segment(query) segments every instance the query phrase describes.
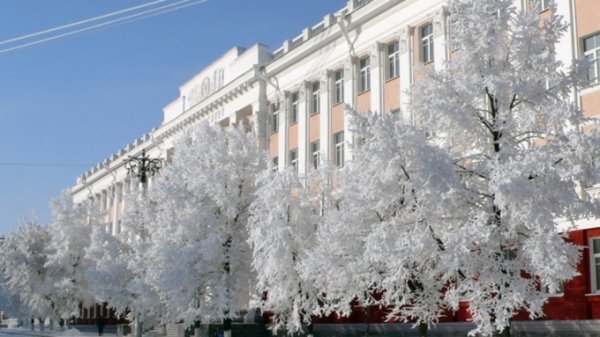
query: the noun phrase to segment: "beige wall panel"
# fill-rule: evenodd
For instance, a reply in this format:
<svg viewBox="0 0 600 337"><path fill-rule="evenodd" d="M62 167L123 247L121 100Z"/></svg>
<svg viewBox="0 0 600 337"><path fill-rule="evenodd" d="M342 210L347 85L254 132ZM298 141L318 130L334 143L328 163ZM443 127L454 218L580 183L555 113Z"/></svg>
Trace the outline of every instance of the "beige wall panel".
<svg viewBox="0 0 600 337"><path fill-rule="evenodd" d="M552 16L552 12L549 10L545 10L540 13L540 19L543 21L550 20Z"/></svg>
<svg viewBox="0 0 600 337"><path fill-rule="evenodd" d="M576 8L577 26L577 30L579 37L584 37L593 33L600 31L600 0L575 0Z"/></svg>
<svg viewBox="0 0 600 337"><path fill-rule="evenodd" d="M414 78L414 83L417 83L427 76L429 74L431 74L435 72L434 62L430 62L426 64L420 63L420 62L415 65L414 70L413 69L414 73L413 80Z"/></svg>
<svg viewBox="0 0 600 337"><path fill-rule="evenodd" d="M384 85L384 114L394 109L400 108L400 79L401 78L397 77L393 79L388 81Z"/></svg>
<svg viewBox="0 0 600 337"><path fill-rule="evenodd" d="M320 139L320 114L315 114L309 117L309 143L311 143L319 139Z"/></svg>
<svg viewBox="0 0 600 337"><path fill-rule="evenodd" d="M278 152L279 146L278 147L279 141L279 133L274 133L269 136L269 154L271 158L277 157L278 156Z"/></svg>
<svg viewBox="0 0 600 337"><path fill-rule="evenodd" d="M294 124L289 126L288 131L288 150L290 150L298 148L298 122Z"/></svg>
<svg viewBox="0 0 600 337"><path fill-rule="evenodd" d="M331 116L331 133L334 134L340 131L344 131L344 105L345 104L341 103L332 107Z"/></svg>
<svg viewBox="0 0 600 337"><path fill-rule="evenodd" d="M582 96L582 106L583 114L585 117L600 116L600 91L596 91L596 92Z"/></svg>
<svg viewBox="0 0 600 337"><path fill-rule="evenodd" d="M371 91L367 91L358 95L356 99L356 108L357 112L366 112L370 110L371 108Z"/></svg>

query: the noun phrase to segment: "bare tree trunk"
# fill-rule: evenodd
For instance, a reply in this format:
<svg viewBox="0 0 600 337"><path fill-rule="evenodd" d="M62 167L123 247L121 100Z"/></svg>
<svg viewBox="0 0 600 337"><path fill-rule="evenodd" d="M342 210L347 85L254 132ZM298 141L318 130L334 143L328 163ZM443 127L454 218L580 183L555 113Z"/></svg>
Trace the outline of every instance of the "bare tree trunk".
<svg viewBox="0 0 600 337"><path fill-rule="evenodd" d="M423 322L420 322L418 328L418 333L419 337L427 337L428 335L428 324Z"/></svg>

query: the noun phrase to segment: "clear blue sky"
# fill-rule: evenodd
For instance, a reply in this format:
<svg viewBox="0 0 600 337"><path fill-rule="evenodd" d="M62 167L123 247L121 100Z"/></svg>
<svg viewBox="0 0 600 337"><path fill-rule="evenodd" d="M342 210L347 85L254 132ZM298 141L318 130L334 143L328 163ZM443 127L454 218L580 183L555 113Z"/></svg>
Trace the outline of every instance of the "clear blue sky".
<svg viewBox="0 0 600 337"><path fill-rule="evenodd" d="M284 40L299 35L304 27L318 23L325 14L334 12L343 7L346 0L209 0L202 4L146 19L76 35L44 44L0 55L0 234L8 234L27 219L36 216L44 225L51 221L50 200L59 196L61 191L73 185L79 175L154 127L160 125L163 107L178 96L178 87L233 46L248 47L258 42L267 44L273 52ZM145 0L0 0L0 41L149 2ZM27 166L26 164L56 164L48 166Z"/></svg>

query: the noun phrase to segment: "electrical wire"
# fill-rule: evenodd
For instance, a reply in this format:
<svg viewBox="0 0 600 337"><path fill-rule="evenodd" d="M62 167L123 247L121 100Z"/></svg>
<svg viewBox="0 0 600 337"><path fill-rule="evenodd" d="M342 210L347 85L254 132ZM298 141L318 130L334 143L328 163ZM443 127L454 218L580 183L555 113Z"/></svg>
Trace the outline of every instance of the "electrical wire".
<svg viewBox="0 0 600 337"><path fill-rule="evenodd" d="M136 21L152 17L170 12L195 5L201 4L207 2L208 0L182 0L175 3L166 5L116 19L68 32L31 42L22 44L4 49L0 49L0 54L12 52L21 49L49 42L66 37L77 34L118 25Z"/></svg>
<svg viewBox="0 0 600 337"><path fill-rule="evenodd" d="M113 16L118 15L150 6L156 5L161 2L168 1L166 0L156 0L141 5L135 6L120 10L98 16L86 19L44 30L9 39L0 41L0 45L11 43L46 34L62 30L84 24L91 22L101 20Z"/></svg>

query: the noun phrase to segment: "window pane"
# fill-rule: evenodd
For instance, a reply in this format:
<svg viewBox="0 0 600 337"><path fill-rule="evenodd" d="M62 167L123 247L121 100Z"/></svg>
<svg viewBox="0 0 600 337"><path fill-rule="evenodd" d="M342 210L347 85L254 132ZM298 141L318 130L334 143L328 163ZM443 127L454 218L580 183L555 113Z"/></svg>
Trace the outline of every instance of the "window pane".
<svg viewBox="0 0 600 337"><path fill-rule="evenodd" d="M600 239L595 239L591 242L593 242L593 253L596 254L600 254Z"/></svg>
<svg viewBox="0 0 600 337"><path fill-rule="evenodd" d="M600 257L596 257L595 260L595 275L596 287L595 289L597 292L600 291ZM596 241L600 241L600 240L594 240Z"/></svg>

